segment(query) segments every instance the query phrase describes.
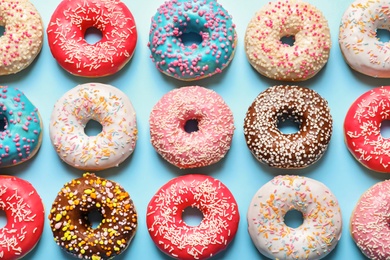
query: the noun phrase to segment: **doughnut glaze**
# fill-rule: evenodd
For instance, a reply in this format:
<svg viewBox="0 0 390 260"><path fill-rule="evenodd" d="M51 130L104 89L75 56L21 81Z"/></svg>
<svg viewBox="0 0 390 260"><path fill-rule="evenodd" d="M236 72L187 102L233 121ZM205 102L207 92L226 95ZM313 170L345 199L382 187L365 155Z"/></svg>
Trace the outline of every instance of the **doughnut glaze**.
<svg viewBox="0 0 390 260"><path fill-rule="evenodd" d="M389 209L388 205L390 201L390 181L386 180L378 183L369 188L361 197L357 203L352 213L350 220L350 229L352 237L355 242L364 255L370 259L375 260L390 259L390 251L388 247L390 240L388 224L389 225L388 215Z"/></svg>
<svg viewBox="0 0 390 260"><path fill-rule="evenodd" d="M20 259L27 255L36 245L40 239L44 226L44 206L41 198L32 184L25 180L12 176L0 175L0 210L4 211L7 219L6 225L0 229L0 259L13 260Z"/></svg>
<svg viewBox="0 0 390 260"><path fill-rule="evenodd" d="M57 61L61 67L73 75L85 77L100 77L112 75L116 73L124 67L132 57L137 43L137 34L135 21L133 15L124 3L119 0L62 0L52 15L47 31L49 47L53 56ZM95 28L101 31L102 35L102 39L94 44L89 44L85 39L85 34L88 28Z"/></svg>
<svg viewBox="0 0 390 260"><path fill-rule="evenodd" d="M237 204L232 194L226 186L218 180L211 177L199 174L190 174L183 176L177 177L164 184L156 193L148 204L146 220L149 233L157 247L163 252L171 257L178 259L207 259L215 255L225 249L233 239L237 231L240 217ZM182 218L182 212L188 207L197 207L203 214L203 218L201 222L198 226L190 226L186 224Z"/></svg>
<svg viewBox="0 0 390 260"><path fill-rule="evenodd" d="M331 252L337 245L342 233L342 220L341 211L337 199L327 187L321 182L305 177L297 176L281 175L274 178L259 189L254 196L250 204L247 215L249 233L253 242L259 251L265 256L272 259L284 259L288 260L303 259L311 260L323 258ZM293 228L286 225L284 221L285 214L291 210L296 210L301 212L303 217L303 222L298 228Z"/></svg>
<svg viewBox="0 0 390 260"><path fill-rule="evenodd" d="M390 143L390 139L382 137L380 130L382 122L390 119L389 112L390 114L390 86L382 86L369 90L356 99L350 107L346 115L344 122L344 135L346 144L349 150L356 160L369 169L379 172L390 173L390 156L388 151L388 147Z"/></svg>
<svg viewBox="0 0 390 260"><path fill-rule="evenodd" d="M35 59L42 49L43 41L43 23L40 14L31 2L26 0L21 0L17 1L11 0L0 0L0 26L4 26L4 33L0 38L0 51L1 55L0 62L0 75L7 75L16 73L28 67Z"/></svg>
<svg viewBox="0 0 390 260"><path fill-rule="evenodd" d="M86 173L80 178L74 179L64 185L54 201L48 217L55 241L61 248L71 255L80 259L90 259L97 260L110 259L124 252L127 248L135 234L138 225L135 207L131 198L121 185L113 181L102 178L90 173ZM92 228L88 214L94 211L99 211L102 217L102 221L96 228Z"/></svg>
<svg viewBox="0 0 390 260"><path fill-rule="evenodd" d="M232 112L221 96L214 91L198 86L189 86L176 89L169 92L162 97L153 108L149 117L151 142L156 151L166 160L170 163L180 168L192 168L206 166L213 164L219 161L223 158L230 148L235 128L234 125L234 120ZM198 130L193 132L187 132L185 129L186 123L190 120L195 120L197 123Z"/></svg>
<svg viewBox="0 0 390 260"><path fill-rule="evenodd" d="M248 109L244 122L244 133L248 148L257 160L271 167L282 168L304 168L318 161L326 151L332 135L333 121L327 101L316 92L307 88L296 86L286 86L280 85L270 87L258 95ZM298 124L299 128L298 132L289 134L285 134L280 131L277 124L286 120L290 120Z"/></svg>
<svg viewBox="0 0 390 260"><path fill-rule="evenodd" d="M215 0L170 0L161 5L158 9L156 14L152 17L148 43L151 53L151 57L158 70L167 75L184 81L195 80L211 76L217 73L221 73L224 68L226 68L234 56L237 43L237 36L232 18L224 7ZM192 34L197 35L200 39L200 43L195 42L190 44L185 43L182 38Z"/></svg>
<svg viewBox="0 0 390 260"><path fill-rule="evenodd" d="M0 86L0 125L3 125L4 130L0 131L0 168L18 165L32 158L40 148L42 140L42 122L38 110L20 90L14 88L10 88L6 86Z"/></svg>
<svg viewBox="0 0 390 260"><path fill-rule="evenodd" d="M351 68L361 73L372 77L385 78L390 78L390 59L388 53L390 46L389 42L379 40L377 34L377 29L381 29L390 30L390 21L385 18L389 16L389 2L385 0L378 0L374 1L366 0L355 0L345 11L342 17L339 33L339 44L345 60Z"/></svg>
<svg viewBox="0 0 390 260"><path fill-rule="evenodd" d="M51 114L49 134L53 145L60 158L68 164L76 168L85 170L94 171L105 169L117 166L130 156L133 152L135 148L138 131L136 121L136 114L131 102L124 92L110 85L98 83L87 83L79 85L65 93L56 103ZM84 131L86 124L91 120L97 121L102 127L102 131L95 136L88 136Z"/></svg>
<svg viewBox="0 0 390 260"><path fill-rule="evenodd" d="M245 50L250 64L262 75L272 79L290 81L302 81L313 77L324 67L328 60L331 47L331 38L327 20L320 11L314 6L303 1L289 0L279 0L270 2L257 11L247 26L245 36ZM294 37L294 42L292 46L282 42L282 37Z"/></svg>

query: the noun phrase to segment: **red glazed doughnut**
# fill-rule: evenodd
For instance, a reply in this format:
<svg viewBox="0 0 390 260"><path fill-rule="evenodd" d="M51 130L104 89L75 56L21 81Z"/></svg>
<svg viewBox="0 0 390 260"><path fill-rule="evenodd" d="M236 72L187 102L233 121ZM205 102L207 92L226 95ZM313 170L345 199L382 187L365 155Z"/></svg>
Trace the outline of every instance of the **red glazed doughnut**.
<svg viewBox="0 0 390 260"><path fill-rule="evenodd" d="M225 185L218 180L211 177L198 174L192 174L181 176L173 179L161 187L159 191L154 195L147 208L147 225L149 233L157 247L169 256L180 259L206 259L213 256L225 249L232 240L236 234L240 218L237 204L232 194ZM199 226L189 226L182 220L182 212L188 207L196 207L202 212L204 217Z"/></svg>
<svg viewBox="0 0 390 260"><path fill-rule="evenodd" d="M390 173L390 157L389 150L390 140L382 136L380 132L381 125L384 120L390 120L390 86L383 86L381 87L375 88L361 95L350 107L346 115L344 123L344 134L346 144L349 150L356 159L366 167L377 172L381 172Z"/></svg>
<svg viewBox="0 0 390 260"><path fill-rule="evenodd" d="M49 24L47 30L49 46L53 56L62 67L70 73L77 76L90 77L99 77L111 75L119 71L131 58L135 50L137 39L137 34L135 22L132 14L125 4L118 0L63 0L58 6L52 16ZM92 27L102 31L102 39L98 42L94 44L89 44L84 38L86 30Z"/></svg>
<svg viewBox="0 0 390 260"><path fill-rule="evenodd" d="M10 260L22 258L32 250L38 242L42 233L44 225L44 207L41 198L33 186L28 182L19 178L11 176L0 176L0 210L4 210L7 220L7 224L2 228L0 228L0 258Z"/></svg>

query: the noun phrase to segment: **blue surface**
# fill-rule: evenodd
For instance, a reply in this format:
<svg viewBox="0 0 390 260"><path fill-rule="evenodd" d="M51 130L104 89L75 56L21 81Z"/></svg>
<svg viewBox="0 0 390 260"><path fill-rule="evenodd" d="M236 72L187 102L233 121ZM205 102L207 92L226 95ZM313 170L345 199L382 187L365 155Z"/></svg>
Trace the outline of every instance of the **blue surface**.
<svg viewBox="0 0 390 260"><path fill-rule="evenodd" d="M139 137L134 154L118 168L99 172L99 175L119 182L131 195L139 212L139 228L133 241L126 252L115 259L169 259L155 247L146 229L145 216L147 204L158 188L175 176L188 173L204 173L219 179L230 188L238 203L241 216L241 220L236 238L225 252L218 255L213 259L266 259L254 248L247 231L246 213L253 195L264 184L278 174L298 174L319 180L329 187L338 198L342 211L344 224L342 237L337 247L326 259L365 259L349 235L349 220L352 210L362 193L375 183L387 179L390 175L375 173L366 169L357 162L348 151L343 140L343 120L350 105L360 95L376 86L385 85L389 80L372 78L353 72L343 60L338 44L338 29L343 12L352 1L335 1L307 0L321 9L329 22L333 44L328 64L315 78L298 84L313 89L328 100L334 121L334 129L332 139L325 155L319 162L303 170L277 170L266 167L257 162L246 147L243 132L243 121L248 107L259 93L270 86L284 83L267 79L257 74L251 67L246 58L243 43L246 26L256 10L266 4L269 0L219 1L233 17L237 30L239 42L235 57L229 67L221 74L211 78L192 83L181 82L167 77L157 71L149 57L150 53L147 45L150 20L163 0L124 0L132 12L136 20L139 37L137 48L131 62L120 72L114 76L93 80L72 76L60 68L52 57L45 37L45 42L41 53L33 64L27 69L13 76L2 76L0 84L20 88L39 109L44 123L44 136L41 149L34 159L19 166L0 170L4 174L10 174L26 179L34 185L42 197L47 211L62 186L71 179L81 176L82 172L72 168L61 162L50 142L48 130L50 114L55 103L65 92L79 84L94 81L110 84L119 88L129 96L136 110L139 133ZM180 170L165 162L154 150L150 143L148 119L152 107L163 95L172 89L190 84L203 86L214 90L222 96L233 111L236 129L231 149L223 160L212 166L190 170ZM46 221L43 235L37 247L25 259L72 259L54 243L48 221ZM42 16L46 28L52 13L60 1L56 0L44 1L32 0Z"/></svg>

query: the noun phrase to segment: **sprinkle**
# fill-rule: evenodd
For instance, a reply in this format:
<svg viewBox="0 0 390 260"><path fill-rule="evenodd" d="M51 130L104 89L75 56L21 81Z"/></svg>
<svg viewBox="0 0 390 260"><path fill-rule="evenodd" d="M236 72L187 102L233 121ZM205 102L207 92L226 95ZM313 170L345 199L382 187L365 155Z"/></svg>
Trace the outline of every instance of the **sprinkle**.
<svg viewBox="0 0 390 260"><path fill-rule="evenodd" d="M273 1L266 5L257 12L248 24L245 35L245 50L250 63L259 73L267 77L278 80L299 81L306 80L314 76L328 61L331 45L330 31L327 20L317 8L305 2L290 0L283 0L281 1ZM292 46L283 43L281 39L286 36L294 36L294 42Z"/></svg>
<svg viewBox="0 0 390 260"><path fill-rule="evenodd" d="M335 248L341 235L342 229L342 218L340 208L335 197L325 185L315 180L305 177L297 176L281 175L274 178L259 189L253 197L248 210L247 216L249 233L256 246L264 255L271 256L276 259L321 259ZM300 227L294 228L287 226L284 222L285 215L292 210L296 210L302 213L304 220ZM327 202L333 201L332 206Z"/></svg>
<svg viewBox="0 0 390 260"><path fill-rule="evenodd" d="M225 9L216 1L191 1L187 0L183 1L172 0L166 2L159 7L155 15L152 17L148 43L151 53L151 57L158 70L170 76L184 80L193 80L211 76L222 71L230 62L233 58L236 47L237 37L234 24L231 17ZM200 43L186 44L181 38L189 32L199 34L201 41ZM218 57L222 51L226 53L223 57Z"/></svg>
<svg viewBox="0 0 390 260"><path fill-rule="evenodd" d="M158 247L164 252L174 257L182 259L204 259L216 254L226 248L226 246L234 237L236 233L239 221L239 215L237 205L233 196L226 186L219 181L211 177L197 174L192 174L175 178L164 185L154 196L148 205L147 214L147 225L149 233ZM205 217L198 226L188 226L182 219L182 210L176 209L184 209L187 207L195 207L205 213Z"/></svg>
<svg viewBox="0 0 390 260"><path fill-rule="evenodd" d="M271 87L260 93L248 109L244 122L244 133L248 147L257 160L272 167L283 168L304 168L318 161L326 150L331 138L333 121L330 113L330 109L327 101L314 91L307 88L295 86L285 86L281 85ZM277 127L279 122L283 122L286 120L291 120L299 125L299 129L297 133L287 134L282 133Z"/></svg>

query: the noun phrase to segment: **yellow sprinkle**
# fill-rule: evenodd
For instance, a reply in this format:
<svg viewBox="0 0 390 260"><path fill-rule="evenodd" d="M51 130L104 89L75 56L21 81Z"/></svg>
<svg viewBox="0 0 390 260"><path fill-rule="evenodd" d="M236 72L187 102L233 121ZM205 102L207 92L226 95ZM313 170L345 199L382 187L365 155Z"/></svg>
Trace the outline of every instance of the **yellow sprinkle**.
<svg viewBox="0 0 390 260"><path fill-rule="evenodd" d="M81 249L80 252L81 254L85 254L85 250L83 249Z"/></svg>
<svg viewBox="0 0 390 260"><path fill-rule="evenodd" d="M91 189L88 189L84 190L84 193L89 195L90 193L91 195L92 191Z"/></svg>
<svg viewBox="0 0 390 260"><path fill-rule="evenodd" d="M92 260L99 260L102 258L99 256L92 256Z"/></svg>
<svg viewBox="0 0 390 260"><path fill-rule="evenodd" d="M57 222L61 220L62 216L62 214L57 214L55 219Z"/></svg>

